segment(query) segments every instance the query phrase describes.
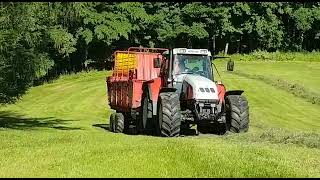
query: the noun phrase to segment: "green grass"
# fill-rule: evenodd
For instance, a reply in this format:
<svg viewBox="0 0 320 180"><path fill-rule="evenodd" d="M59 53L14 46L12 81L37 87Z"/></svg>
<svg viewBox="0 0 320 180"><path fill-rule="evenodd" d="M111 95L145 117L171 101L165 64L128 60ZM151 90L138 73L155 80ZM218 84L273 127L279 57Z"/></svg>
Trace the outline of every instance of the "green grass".
<svg viewBox="0 0 320 180"><path fill-rule="evenodd" d="M105 78L109 72L98 72L82 73L63 77L51 84L47 84L32 88L18 103L0 108L0 177L320 177L320 120L320 105L311 103L287 91L273 86L257 79L249 78L225 71L225 61L219 61L217 64L227 89L245 89L244 95L248 98L250 109L250 131L245 134L234 134L222 136L211 135L191 136L175 138L163 138L139 135L135 136L112 133L105 129L108 125L111 111L107 105ZM304 78L316 78L320 76L316 68L300 68L301 64L290 64L290 74L284 74L283 70L288 68L288 64L265 62L246 62L236 62L235 72L243 72L253 75L279 75L271 77L284 79L293 82L298 82ZM320 83L318 79L302 85L307 89L316 92ZM319 68L319 63L313 65Z"/></svg>
<svg viewBox="0 0 320 180"><path fill-rule="evenodd" d="M311 92L316 93L320 96L320 69L319 62L304 62L300 61L290 62L264 62L256 61L252 62L242 61L235 61L235 71L244 73L252 75L259 75L274 79L280 79L288 81L302 86Z"/></svg>
<svg viewBox="0 0 320 180"><path fill-rule="evenodd" d="M259 74L262 75L264 71L270 73L270 76L265 75L266 77L273 78L278 77L275 75L271 75L273 70L274 74L275 74L277 67L282 66L286 67L288 65L281 62L274 62L272 67L269 62L258 62L261 64L254 66L248 66L249 62L235 62L235 69L234 73L226 72L226 61L217 61L216 63L221 72L222 79L228 90L229 89L242 89L245 91L245 95L248 99L250 107L250 114L253 121L251 125L263 129L271 127L278 128L285 128L297 131L298 130L320 130L320 120L319 105L310 103L305 99L296 97L295 95L284 90L276 86L272 86L262 81L237 75L236 72L244 72L251 75ZM306 71L311 71L308 69L302 69L298 71L307 77L308 77ZM307 89L315 90L316 83L309 86L303 86ZM320 75L319 71L314 70L313 72L314 76ZM242 70L243 66L250 68L250 70L246 71ZM270 64L270 68L260 68L262 67L266 67ZM278 74L282 74L280 69ZM296 65L300 67L300 64ZM291 73L295 75L295 72ZM254 64L255 62L250 62ZM319 79L318 84L320 83Z"/></svg>

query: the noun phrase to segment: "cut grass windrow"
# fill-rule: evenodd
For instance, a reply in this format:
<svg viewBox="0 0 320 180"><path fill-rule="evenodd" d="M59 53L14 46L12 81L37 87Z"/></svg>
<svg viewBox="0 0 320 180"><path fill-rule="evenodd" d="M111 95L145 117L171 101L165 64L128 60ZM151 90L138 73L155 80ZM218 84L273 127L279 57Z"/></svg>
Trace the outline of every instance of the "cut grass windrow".
<svg viewBox="0 0 320 180"><path fill-rule="evenodd" d="M320 104L320 98L318 95L311 92L307 90L302 86L299 86L301 85L295 83L291 83L285 80L279 79L280 78L274 79L270 78L260 75L253 75L241 72L237 72L235 71L231 73L233 73L239 76L240 76L251 79L260 80L270 85L277 87L290 93L298 97L304 98L305 99L313 104Z"/></svg>
<svg viewBox="0 0 320 180"><path fill-rule="evenodd" d="M247 142L268 142L274 144L292 144L303 147L320 149L320 135L318 132L312 131L297 131L293 132L282 128L269 128L265 130L260 132L252 133L245 134L241 136L234 134L226 136L224 136L224 138L236 141Z"/></svg>

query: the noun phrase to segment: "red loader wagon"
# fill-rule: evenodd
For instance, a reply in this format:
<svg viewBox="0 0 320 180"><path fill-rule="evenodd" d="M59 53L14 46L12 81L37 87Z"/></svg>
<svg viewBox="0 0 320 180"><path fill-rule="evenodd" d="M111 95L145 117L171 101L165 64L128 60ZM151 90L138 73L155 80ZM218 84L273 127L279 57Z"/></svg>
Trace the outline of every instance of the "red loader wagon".
<svg viewBox="0 0 320 180"><path fill-rule="evenodd" d="M107 77L107 84L108 92L109 104L111 108L116 110L118 112L111 114L110 120L117 119L119 125L117 128L116 123L110 122L110 127L115 127L114 132L121 132L127 130L136 131L137 124L134 122L138 115L141 107L143 89L142 87L145 82L151 81L159 76L160 72L160 65L162 57L162 53L168 49L156 48L147 48L131 47L126 51L115 51L113 55L114 61L114 67L112 76ZM129 127L131 123L132 127Z"/></svg>

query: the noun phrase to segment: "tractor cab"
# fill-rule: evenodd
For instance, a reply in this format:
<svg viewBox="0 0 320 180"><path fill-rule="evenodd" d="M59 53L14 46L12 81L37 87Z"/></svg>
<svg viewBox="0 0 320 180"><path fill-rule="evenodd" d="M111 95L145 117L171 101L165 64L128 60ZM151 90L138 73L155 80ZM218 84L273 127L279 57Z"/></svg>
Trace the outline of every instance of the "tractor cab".
<svg viewBox="0 0 320 180"><path fill-rule="evenodd" d="M163 52L164 58L168 61L165 61L166 65L162 67L168 71L169 69L168 76L168 81L172 83L173 87L176 88L178 93L180 94L182 86L183 80L186 76L186 75L190 75L201 76L211 80L213 80L212 66L211 61L211 52L206 49L195 49L179 48L175 48L171 50L172 56L170 59L170 50ZM171 64L171 69L170 67Z"/></svg>

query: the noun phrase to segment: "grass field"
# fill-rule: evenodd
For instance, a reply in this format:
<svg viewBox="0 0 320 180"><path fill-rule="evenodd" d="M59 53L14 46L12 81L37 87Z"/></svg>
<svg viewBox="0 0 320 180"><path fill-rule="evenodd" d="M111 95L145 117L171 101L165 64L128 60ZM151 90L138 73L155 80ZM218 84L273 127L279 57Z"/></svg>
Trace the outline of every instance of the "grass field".
<svg viewBox="0 0 320 180"><path fill-rule="evenodd" d="M320 62L236 62L233 74L225 71L225 61L216 61L217 66L220 71L223 81L228 89L244 89L250 108L250 128L247 134L233 134L221 136L213 135L205 135L174 138L163 138L139 135L133 136L122 134L115 134L108 131L109 117L111 111L107 105L105 77L109 72L91 72L62 77L53 83L32 88L18 103L0 108L0 177L320 177L320 104L312 103L282 86L277 86L277 80L281 79L292 84L298 84L305 88L302 94L318 97L320 85ZM267 81L257 77L266 77ZM273 85L269 81L275 81Z"/></svg>

